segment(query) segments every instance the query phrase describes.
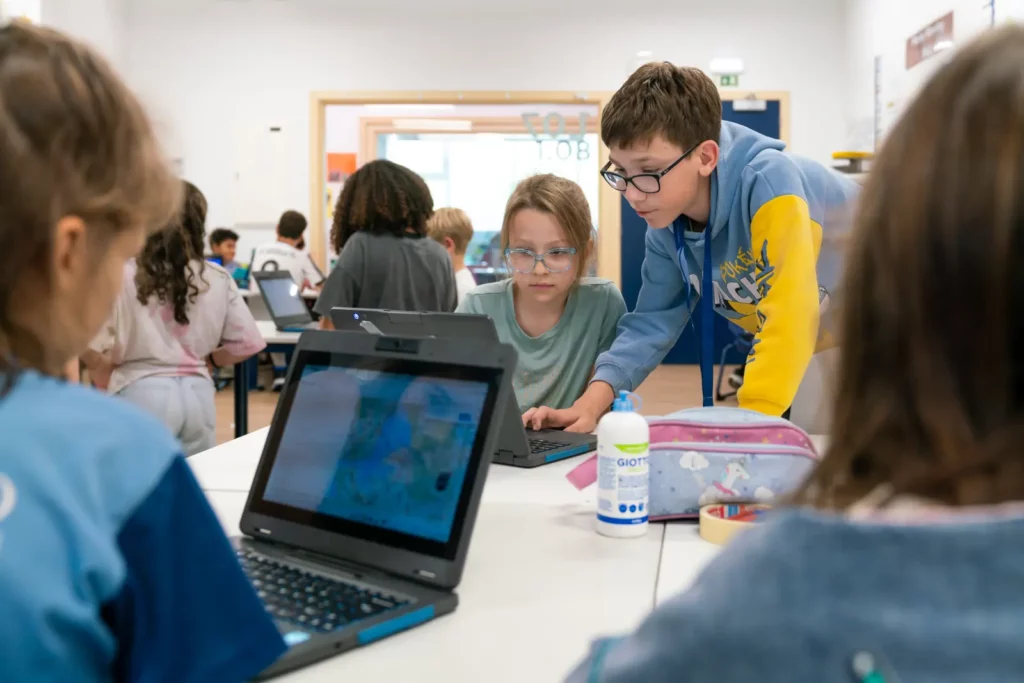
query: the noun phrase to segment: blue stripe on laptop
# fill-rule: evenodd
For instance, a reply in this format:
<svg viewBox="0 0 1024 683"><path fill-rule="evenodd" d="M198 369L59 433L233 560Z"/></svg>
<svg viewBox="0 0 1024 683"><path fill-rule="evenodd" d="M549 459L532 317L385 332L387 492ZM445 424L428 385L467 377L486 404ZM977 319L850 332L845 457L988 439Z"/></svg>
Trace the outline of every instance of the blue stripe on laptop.
<svg viewBox="0 0 1024 683"><path fill-rule="evenodd" d="M548 463L571 457L588 452L591 450L589 443L575 448L550 454L545 457L545 462Z"/></svg>
<svg viewBox="0 0 1024 683"><path fill-rule="evenodd" d="M434 605L430 605L384 622L379 623L358 633L358 641L360 645L365 645L386 637L403 630L416 626L432 619L435 615Z"/></svg>

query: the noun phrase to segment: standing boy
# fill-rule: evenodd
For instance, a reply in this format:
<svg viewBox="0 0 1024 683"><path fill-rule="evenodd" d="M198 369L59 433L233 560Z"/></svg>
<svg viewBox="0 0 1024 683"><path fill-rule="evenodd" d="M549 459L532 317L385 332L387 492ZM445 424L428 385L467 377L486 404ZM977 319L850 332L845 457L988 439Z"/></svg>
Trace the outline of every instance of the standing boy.
<svg viewBox="0 0 1024 683"><path fill-rule="evenodd" d="M473 274L465 264L466 251L474 233L472 223L469 217L463 210L455 208L439 208L427 222L427 229L430 237L445 247L451 259L455 277L458 302L461 304L466 294L477 286Z"/></svg>
<svg viewBox="0 0 1024 683"><path fill-rule="evenodd" d="M307 219L297 211L290 210L283 213L277 226L277 237L276 241L262 245L256 251L251 268L253 272L287 270L291 275L298 287L319 289L324 281L324 276L308 254L297 246L303 243L303 234L307 226Z"/></svg>
<svg viewBox="0 0 1024 683"><path fill-rule="evenodd" d="M858 185L818 163L782 152L784 143L722 119L721 100L715 84L701 70L660 63L640 67L612 98L602 113L602 136L611 156L601 174L648 224L641 291L634 311L622 317L613 346L598 358L590 387L570 409L541 408L524 413L524 422L534 426L563 426L573 431L591 431L619 390L634 390L663 359L685 327L701 293L705 240L710 233L714 311L755 335L738 401L741 407L772 415L787 415L814 352L829 347L831 335L819 321L833 295L841 260L829 245L828 234L847 224L845 217Z"/></svg>

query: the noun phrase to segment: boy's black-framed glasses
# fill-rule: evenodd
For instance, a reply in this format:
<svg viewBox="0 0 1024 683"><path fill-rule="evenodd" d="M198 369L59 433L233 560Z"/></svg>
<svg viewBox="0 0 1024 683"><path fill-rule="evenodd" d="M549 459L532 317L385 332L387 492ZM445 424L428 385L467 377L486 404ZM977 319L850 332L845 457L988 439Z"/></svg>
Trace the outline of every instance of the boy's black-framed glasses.
<svg viewBox="0 0 1024 683"><path fill-rule="evenodd" d="M546 269L551 273L561 273L572 269L577 249L573 247L557 247L540 254L529 249L521 248L512 249L506 248L504 253L507 264L514 271L523 274L529 274L534 272L537 263L543 263Z"/></svg>
<svg viewBox="0 0 1024 683"><path fill-rule="evenodd" d="M646 194L652 194L660 192L660 180L686 158L698 147L700 143L695 143L678 158L660 172L652 173L642 173L630 176L625 176L608 170L612 163L610 160L601 170L601 174L605 181L614 189L624 193L630 183L638 190Z"/></svg>

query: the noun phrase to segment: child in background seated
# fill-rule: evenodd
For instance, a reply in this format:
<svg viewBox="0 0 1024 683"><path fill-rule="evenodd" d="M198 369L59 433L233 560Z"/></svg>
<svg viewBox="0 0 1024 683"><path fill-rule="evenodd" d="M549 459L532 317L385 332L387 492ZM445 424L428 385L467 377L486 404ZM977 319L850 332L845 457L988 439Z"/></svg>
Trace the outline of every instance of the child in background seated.
<svg viewBox="0 0 1024 683"><path fill-rule="evenodd" d="M102 325L120 288L125 261L140 250L148 227L170 221L179 206L180 184L171 173L141 106L104 61L89 49L50 30L16 21L0 28L0 435L0 583L2 587L0 680L93 683L148 681L241 681L251 679L284 651L285 644L242 572L222 528L168 431L155 419L127 403L58 379L68 361L78 356Z"/></svg>
<svg viewBox="0 0 1024 683"><path fill-rule="evenodd" d="M427 236L427 222L433 212L433 201L426 183L408 168L386 160L377 160L366 164L348 178L338 199L331 235L332 248L340 255L314 308L321 316L321 326L330 330L330 311L332 307L351 307L430 312L452 312L457 304L457 293L451 261L443 247Z"/></svg>
<svg viewBox="0 0 1024 683"><path fill-rule="evenodd" d="M439 208L434 214L427 224L429 234L434 240L443 245L448 252L453 266L459 304L463 301L467 293L477 286L473 274L465 264L465 253L474 233L471 220L465 212L456 208Z"/></svg>
<svg viewBox="0 0 1024 683"><path fill-rule="evenodd" d="M621 294L613 282L584 276L594 248L590 208L582 190L575 182L550 174L532 176L520 182L507 203L501 233L501 244L512 278L478 287L460 304L458 312L484 314L493 319L501 341L516 346L519 356L513 383L521 413L540 405L562 408L569 407L585 390L597 356L609 348L615 336L617 323L627 309Z"/></svg>
<svg viewBox="0 0 1024 683"><path fill-rule="evenodd" d="M305 216L295 210L288 210L281 215L276 229L277 239L273 242L262 245L256 249L251 266L251 272L287 270L300 288L320 289L324 281L324 276L309 254L304 251L305 243L303 236L308 224Z"/></svg>
<svg viewBox="0 0 1024 683"><path fill-rule="evenodd" d="M805 509L773 512L761 526L744 531L712 562L688 592L660 606L634 634L622 640L601 641L570 681L666 683L679 680L730 683L856 682L1017 683L1024 679L1024 593L1020 590L1024 567L1024 335L1017 296L1024 286L1019 260L1024 240L1024 28L1008 26L962 47L924 88L889 135L866 183L839 303L842 352L829 452L795 498Z"/></svg>
<svg viewBox="0 0 1024 683"><path fill-rule="evenodd" d="M239 234L227 228L217 228L210 233L209 240L212 256L209 260L221 266L231 275L241 267L235 260Z"/></svg>
<svg viewBox="0 0 1024 683"><path fill-rule="evenodd" d="M161 418L182 443L188 456L216 446L214 386L206 363L216 368L241 362L266 347L249 310L230 275L222 267L202 260L203 237L207 206L205 198L195 186L185 182L185 199L180 216L163 230L149 237L138 258L125 269L122 291L107 326L83 358L97 384Z"/></svg>

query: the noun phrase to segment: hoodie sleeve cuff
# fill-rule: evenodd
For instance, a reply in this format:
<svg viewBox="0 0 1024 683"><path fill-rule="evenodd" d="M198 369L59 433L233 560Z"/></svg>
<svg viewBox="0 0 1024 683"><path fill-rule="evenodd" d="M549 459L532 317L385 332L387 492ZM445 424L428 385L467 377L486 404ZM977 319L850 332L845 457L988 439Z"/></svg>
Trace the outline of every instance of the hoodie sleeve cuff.
<svg viewBox="0 0 1024 683"><path fill-rule="evenodd" d="M603 364L596 367L591 383L595 381L601 381L610 385L617 396L620 391L626 390L633 391L632 383L627 373L617 366L610 364Z"/></svg>
<svg viewBox="0 0 1024 683"><path fill-rule="evenodd" d="M759 399L740 400L739 408L750 410L772 416L781 416L788 408L788 406L781 406L770 401Z"/></svg>

